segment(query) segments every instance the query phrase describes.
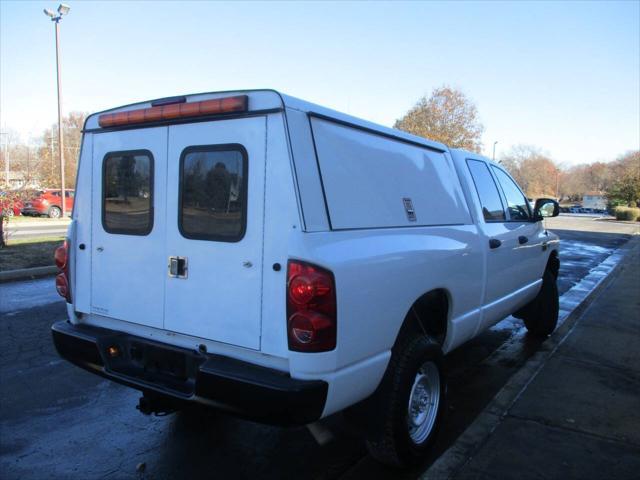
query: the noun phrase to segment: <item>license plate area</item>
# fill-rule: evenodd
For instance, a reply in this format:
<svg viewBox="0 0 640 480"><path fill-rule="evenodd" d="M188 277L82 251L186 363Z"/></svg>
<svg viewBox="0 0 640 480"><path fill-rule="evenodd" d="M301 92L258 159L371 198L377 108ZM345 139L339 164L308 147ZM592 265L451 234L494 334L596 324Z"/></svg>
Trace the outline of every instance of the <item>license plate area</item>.
<svg viewBox="0 0 640 480"><path fill-rule="evenodd" d="M102 343L101 348L107 371L163 389L167 389L182 396L191 396L195 389L195 381L199 365L205 360L202 356L194 352L174 347L136 339L121 337Z"/></svg>

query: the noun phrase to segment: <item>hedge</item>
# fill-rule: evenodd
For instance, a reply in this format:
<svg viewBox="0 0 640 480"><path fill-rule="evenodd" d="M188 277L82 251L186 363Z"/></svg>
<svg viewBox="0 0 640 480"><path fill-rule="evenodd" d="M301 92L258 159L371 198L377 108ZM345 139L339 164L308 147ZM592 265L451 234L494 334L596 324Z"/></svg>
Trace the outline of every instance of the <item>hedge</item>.
<svg viewBox="0 0 640 480"><path fill-rule="evenodd" d="M640 208L618 206L615 208L614 213L617 220L632 221L640 221Z"/></svg>

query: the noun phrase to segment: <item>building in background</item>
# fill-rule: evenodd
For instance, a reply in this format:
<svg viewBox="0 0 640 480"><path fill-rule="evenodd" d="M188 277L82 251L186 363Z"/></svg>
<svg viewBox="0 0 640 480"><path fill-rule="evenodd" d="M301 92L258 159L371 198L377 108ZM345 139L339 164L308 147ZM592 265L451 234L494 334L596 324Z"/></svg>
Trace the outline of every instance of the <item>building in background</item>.
<svg viewBox="0 0 640 480"><path fill-rule="evenodd" d="M584 208L588 208L596 210L606 210L607 206L607 200L606 196L603 192L595 191L587 192L583 195L582 206Z"/></svg>
<svg viewBox="0 0 640 480"><path fill-rule="evenodd" d="M41 185L39 180L35 178L31 178L27 171L10 171L8 174L8 185L5 178L5 174L3 174L0 183L0 188L6 190L31 189L40 189Z"/></svg>

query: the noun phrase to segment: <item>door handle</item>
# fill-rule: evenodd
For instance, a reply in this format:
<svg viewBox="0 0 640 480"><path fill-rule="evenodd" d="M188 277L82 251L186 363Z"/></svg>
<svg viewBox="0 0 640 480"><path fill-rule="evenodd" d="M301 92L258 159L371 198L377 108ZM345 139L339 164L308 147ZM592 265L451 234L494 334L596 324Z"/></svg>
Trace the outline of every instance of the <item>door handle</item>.
<svg viewBox="0 0 640 480"><path fill-rule="evenodd" d="M490 239L489 241L489 245L491 249L494 249L499 247L503 244L502 243L500 240L496 239Z"/></svg>
<svg viewBox="0 0 640 480"><path fill-rule="evenodd" d="M187 262L187 258L183 257L171 256L168 262L168 273L169 277L174 278L187 278L188 267Z"/></svg>
<svg viewBox="0 0 640 480"><path fill-rule="evenodd" d="M526 244L528 242L528 238L525 236L519 236L518 238L519 244Z"/></svg>

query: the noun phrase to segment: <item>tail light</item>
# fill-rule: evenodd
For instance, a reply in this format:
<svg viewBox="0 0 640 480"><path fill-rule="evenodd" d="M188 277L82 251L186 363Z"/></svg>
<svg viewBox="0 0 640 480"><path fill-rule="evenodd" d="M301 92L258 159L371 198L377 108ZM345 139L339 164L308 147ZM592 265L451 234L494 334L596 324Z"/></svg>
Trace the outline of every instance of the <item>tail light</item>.
<svg viewBox="0 0 640 480"><path fill-rule="evenodd" d="M304 352L320 352L333 350L336 346L337 328L337 316L335 282L333 274L329 271L314 265L294 260L290 260L288 264L287 299L287 319L288 345L290 350Z"/></svg>
<svg viewBox="0 0 640 480"><path fill-rule="evenodd" d="M54 254L55 263L60 272L55 278L56 289L59 294L66 299L67 303L72 303L71 292L69 280L69 240L65 239L62 246L57 248Z"/></svg>

